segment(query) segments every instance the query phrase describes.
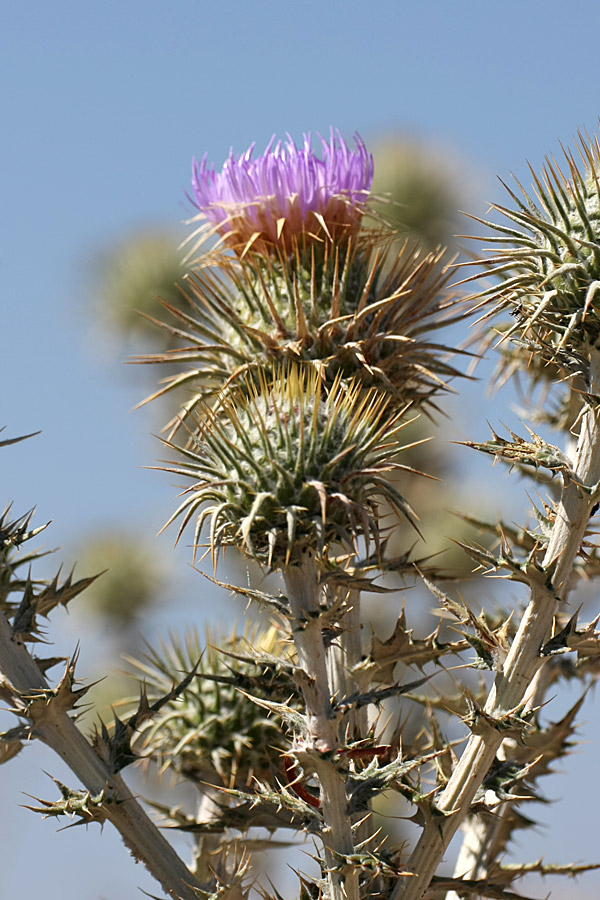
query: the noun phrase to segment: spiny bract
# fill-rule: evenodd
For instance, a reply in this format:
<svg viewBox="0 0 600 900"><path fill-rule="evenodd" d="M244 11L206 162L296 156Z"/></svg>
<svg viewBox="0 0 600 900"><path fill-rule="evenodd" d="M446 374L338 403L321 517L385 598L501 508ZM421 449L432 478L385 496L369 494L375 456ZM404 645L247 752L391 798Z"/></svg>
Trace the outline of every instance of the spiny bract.
<svg viewBox="0 0 600 900"><path fill-rule="evenodd" d="M247 789L254 778L270 778L279 765L278 747L283 754L286 743L285 732L277 717L268 715L248 694L261 698L286 702L296 691L287 670L285 658L279 660L274 656L276 640L275 628L251 632L244 637L234 632L222 642L221 650L210 644L202 651L198 637L190 635L185 642L174 639L157 650L150 649L144 659L132 661L142 674L151 700L169 691L173 684L197 665L197 675L179 697L166 704L155 717L143 724L136 748L143 757L156 763L161 771L169 769L199 786L208 783ZM257 646L258 650L250 650L250 639Z"/></svg>
<svg viewBox="0 0 600 900"><path fill-rule="evenodd" d="M422 335L447 324L455 309L456 299L446 288L447 275L442 262L443 252L428 255L406 245L398 253L391 232L367 230L341 245L325 240L319 249L265 258L255 256L240 261L224 255L209 257L187 278L185 291L190 307L188 312L164 303L176 324L157 323L184 346L140 361L192 365L187 370L169 377L158 395L181 387L192 393L183 410L184 416L242 372L258 367L273 368L289 359L315 367L330 386L337 376L360 379L365 387L376 386L388 394L391 412L408 403L433 405L436 397L459 372L448 361L450 350Z"/></svg>
<svg viewBox="0 0 600 900"><path fill-rule="evenodd" d="M598 343L600 336L600 145L598 137L592 139L579 134L577 148L583 166L577 162L572 152L563 149L566 165L566 173L553 158L548 160L540 178L531 169L534 180L534 196L529 195L517 180L522 196L506 188L515 203L514 210L496 204L492 207L516 224L517 228L480 220L499 235L485 238L488 242L503 245L486 264L492 275L499 278L501 282L477 294L484 301L491 297L500 309L509 308L516 321L505 333L504 337L515 335L546 359L557 363L569 374L580 374L581 366L578 351Z"/></svg>
<svg viewBox="0 0 600 900"><path fill-rule="evenodd" d="M241 378L235 387L223 393L215 408L206 409L190 448L175 447L187 460L167 470L194 480L180 506L168 522L183 516L179 534L195 516L194 544L198 547L203 523L210 522L208 543L215 558L221 546L234 544L260 562L276 568L288 563L293 548L310 547L321 555L332 542L355 548L356 536L363 535L367 541L379 533L377 499L382 499L410 519L411 512L403 497L385 478L392 469L405 468L392 460L400 450L398 421L386 414L387 401L377 390L364 391L358 381L345 386L339 377L331 388L325 388L316 371L292 365L278 370L273 377L259 371L257 379Z"/></svg>

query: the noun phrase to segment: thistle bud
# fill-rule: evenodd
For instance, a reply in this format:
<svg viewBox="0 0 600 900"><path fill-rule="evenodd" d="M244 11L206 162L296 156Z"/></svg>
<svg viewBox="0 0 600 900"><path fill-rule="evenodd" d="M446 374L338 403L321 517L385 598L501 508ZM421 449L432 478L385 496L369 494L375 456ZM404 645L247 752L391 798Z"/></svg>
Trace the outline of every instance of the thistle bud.
<svg viewBox="0 0 600 900"><path fill-rule="evenodd" d="M478 297L495 300L499 309L509 309L516 320L504 336L517 336L545 359L559 363L569 375L581 371L580 353L600 340L600 148L598 138L591 139L580 134L577 147L581 161L577 162L571 151L563 150L565 163L562 169L554 159L548 159L540 177L533 173L534 191L533 197L517 182L521 196L507 188L516 208L492 206L517 227L486 222L496 233L487 242L504 245L486 264L501 283L481 292Z"/></svg>
<svg viewBox="0 0 600 900"><path fill-rule="evenodd" d="M380 392L363 390L357 381L346 386L339 377L328 390L315 370L291 365L271 376L259 371L257 379L244 378L222 395L214 409L206 409L190 448L174 448L184 455L186 463L167 469L194 481L171 521L182 516L181 532L191 520L196 519L194 544L198 546L203 523L209 523L209 545L214 556L222 546L233 544L263 564L277 568L288 563L293 548L308 547L322 555L331 542L353 547L359 534L367 539L378 534L377 498L383 498L408 518L411 512L403 498L386 479L386 474L399 465L391 461L400 449L397 423L386 414L387 401Z"/></svg>
<svg viewBox="0 0 600 900"><path fill-rule="evenodd" d="M286 744L281 722L277 717L271 716L253 698L287 701L295 692L284 658L277 662L275 628L248 632L244 637L234 631L222 641L221 650L209 644L204 650L196 636L188 635L186 642L175 639L155 650L150 648L144 658L133 662L143 676L151 699L168 692L181 675L196 669L196 675L186 689L143 724L136 749L143 757L156 763L162 772L169 768L182 777L198 785L208 782L243 788L248 786L254 777L267 777L277 764L277 748L282 752ZM257 650L250 650L250 641L257 646Z"/></svg>

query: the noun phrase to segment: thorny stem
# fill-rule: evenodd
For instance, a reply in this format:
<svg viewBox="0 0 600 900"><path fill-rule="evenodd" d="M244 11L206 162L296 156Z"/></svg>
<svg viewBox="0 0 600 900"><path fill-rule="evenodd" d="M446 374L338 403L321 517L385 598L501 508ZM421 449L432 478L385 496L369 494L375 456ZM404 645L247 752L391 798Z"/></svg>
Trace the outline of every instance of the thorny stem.
<svg viewBox="0 0 600 900"><path fill-rule="evenodd" d="M362 659L360 591L351 590L347 599L347 608L340 620L340 632L331 642L328 653L328 665L332 694L337 699L350 696L359 691L361 686L354 675L354 671ZM342 720L340 739L344 740L347 729L351 739L365 736L367 729L367 707L349 710Z"/></svg>
<svg viewBox="0 0 600 900"><path fill-rule="evenodd" d="M484 877L488 867L496 857L498 849L504 844L509 832L503 816L506 803L496 811L495 816L480 820L474 817L467 826L455 868L455 876L474 879ZM557 561L553 579L555 589L559 584L563 589L560 594L564 600L568 592L568 581L572 566L566 567L564 555L557 555L557 550L564 541L565 535L571 528L576 529L581 541L589 518L589 510L585 516L580 502L572 502L582 495L575 485L569 484L572 489L569 493L564 489L551 540L544 561L544 568ZM525 709L531 709L544 703L547 680L544 676L545 669L539 668L532 681ZM582 444L580 432L579 441L570 441L572 448L571 456L585 468L588 464L585 459L579 460L577 446L585 446L590 453L592 446L591 434L589 440ZM590 427L590 419L583 417L582 430ZM457 895L453 892L448 895L447 900L458 900ZM503 756L504 747L500 746L498 756ZM569 524L569 515L573 516L572 524Z"/></svg>
<svg viewBox="0 0 600 900"><path fill-rule="evenodd" d="M214 834L197 834L194 850L193 862L190 867L196 878L207 892L214 891L218 884L216 874L226 882L227 872L221 852L221 837L218 833ZM205 823L216 817L222 812L216 801L216 796L218 792L207 785L201 796L196 815L196 822Z"/></svg>
<svg viewBox="0 0 600 900"><path fill-rule="evenodd" d="M468 822L463 823L464 834L454 870L454 877L473 880L483 879L490 867L503 851L510 837L512 825L507 816L513 807L510 801L501 804L494 810L483 816L472 815ZM548 665L539 668L534 677L524 711L535 710L543 705L548 687L553 675ZM497 753L498 758L504 760L509 759L515 740L511 738L503 741ZM447 894L446 900L460 900L459 895L453 891Z"/></svg>
<svg viewBox="0 0 600 900"><path fill-rule="evenodd" d="M93 797L104 793L106 801L101 808L109 821L117 828L126 846L136 861L142 862L168 895L179 900L197 900L198 894L194 888L195 878L157 828L151 821L118 774L112 774L105 762L101 759L64 709L59 709L59 704L50 699L44 712L34 724L34 735L56 752L64 761ZM29 697L34 691L48 691L48 685L38 666L24 645L15 641L9 624L4 615L0 615L0 670L16 693Z"/></svg>
<svg viewBox="0 0 600 900"><path fill-rule="evenodd" d="M364 675L362 680L356 676L357 668L362 659L363 653L362 648L360 590L351 590L347 598L347 609L340 619L340 633L334 637L329 646L327 659L332 696L337 699L351 696L361 692L364 688ZM341 717L338 728L339 741L343 743L365 737L368 732L368 706L352 707ZM370 828L369 819L361 814L362 822L354 823L354 839L355 845L368 840Z"/></svg>
<svg viewBox="0 0 600 900"><path fill-rule="evenodd" d="M563 488L547 550L542 565L548 577L546 585L539 581L533 583L530 600L502 670L496 677L485 706L485 712L494 717L510 712L528 700L527 694L542 663L540 649L547 639L559 599L564 599L576 556L579 551L596 497L597 486L600 481L600 409L596 401L600 395L600 349L590 348L589 391L591 398L583 415L573 466L576 479L589 490L583 490L570 479ZM468 813L473 800L492 764L502 741L502 732L488 726L472 734L457 766L436 804L440 814L426 824L408 865L414 876L401 879L396 885L389 900L421 900L452 838Z"/></svg>
<svg viewBox="0 0 600 900"><path fill-rule="evenodd" d="M340 857L349 856L355 851L344 777L329 758L338 746L337 726L331 704L331 694L327 671L327 662L320 615L320 592L317 566L313 554L305 549L297 564L287 566L283 572L292 618L293 635L298 657L298 664L306 710L307 736L304 745L294 748L295 754L305 769L312 769L319 779L322 812L325 827L323 837L331 896L331 900L358 900L358 873L355 867L348 867L344 871Z"/></svg>

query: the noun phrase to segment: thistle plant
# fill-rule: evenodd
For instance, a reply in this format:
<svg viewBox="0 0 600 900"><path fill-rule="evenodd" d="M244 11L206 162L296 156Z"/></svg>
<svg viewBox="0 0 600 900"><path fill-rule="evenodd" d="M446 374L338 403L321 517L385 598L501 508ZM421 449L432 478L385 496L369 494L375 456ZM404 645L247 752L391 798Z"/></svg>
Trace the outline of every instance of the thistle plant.
<svg viewBox="0 0 600 900"><path fill-rule="evenodd" d="M525 874L576 874L591 866L505 862L505 851L515 831L529 822L519 804L541 795L540 781L572 746L578 712L599 668L600 633L569 606L571 590L600 571L592 521L600 496L598 272L600 268L600 152L597 141L580 138L581 170L567 152L564 171L553 160L534 184L535 197L510 191L516 208L497 207L511 225L490 223L494 253L466 282L490 276L469 298L450 287L442 247L429 254L399 246L393 229L371 211L372 160L359 137L353 150L334 132L316 154L309 136L301 146L271 142L262 156L231 154L220 173L204 159L193 167L193 199L198 211L181 292L189 308L165 302L170 349L145 360L180 367L159 390L177 407L168 429L165 469L180 480L183 492L167 524L213 561L213 580L255 606L260 624L202 647L197 638L172 639L133 664L141 685L139 699L86 737L75 720L87 687L78 685L72 658L54 688L45 676L60 660L36 655L42 617L84 591L90 579L39 582L21 576L14 549L35 535L28 518L2 521L0 655L2 695L20 721L0 738L3 758L8 761L32 737L45 741L66 760L84 788L58 786L61 798L35 807L46 815L113 823L136 858L145 862L168 896L243 899L252 893L252 857L278 845L273 833L312 836L317 872L299 875L299 897L335 900L416 900L470 897L515 898L514 883ZM429 422L461 367L432 333L477 311L487 321L508 310L512 323L494 320L505 376L544 385L536 416L563 431L559 447L531 428L464 443L532 477L543 495L522 527L461 513L493 542L461 545L479 568L521 585L526 605L479 612L445 586L449 574L428 557L418 514L409 501L410 482L427 475L409 463L404 428L420 414ZM170 826L195 836L194 859L185 866L127 788L119 773L137 760L147 772L172 773L189 787L190 805L153 804ZM399 580L421 583L453 626L419 633L411 594L387 639L363 633L362 594L379 592L384 604ZM382 798L409 813L421 832L413 847L387 839L376 816ZM238 586L216 581L227 548L258 564L270 584ZM546 721L548 693L577 678L582 695L557 722ZM441 676L454 666L483 673L476 688L468 676L448 691ZM465 838L453 875L443 868L448 845L460 828ZM394 558L388 549L399 522L413 536ZM416 732L405 723L416 709L422 725ZM278 900L280 894L261 884L260 895Z"/></svg>

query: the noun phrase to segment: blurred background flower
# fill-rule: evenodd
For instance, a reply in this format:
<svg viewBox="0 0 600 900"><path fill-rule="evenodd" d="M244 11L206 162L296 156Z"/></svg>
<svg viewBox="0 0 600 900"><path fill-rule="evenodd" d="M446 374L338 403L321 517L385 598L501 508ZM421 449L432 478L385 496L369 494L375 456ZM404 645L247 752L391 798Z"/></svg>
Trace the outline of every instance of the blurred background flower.
<svg viewBox="0 0 600 900"><path fill-rule="evenodd" d="M103 250L98 250L97 258L92 263L93 294L97 324L105 326L110 332L109 339L121 345L124 340L126 350L140 347L146 350L157 342L162 346L167 342L164 333L148 319L162 316L159 298L177 308L185 307L181 291L182 282L187 269L182 260L178 237L174 230L157 229L151 230L135 230Z"/></svg>
<svg viewBox="0 0 600 900"><path fill-rule="evenodd" d="M459 209L468 209L473 186L456 157L433 144L417 138L398 133L377 139L370 145L374 158L374 177L372 187L373 194L382 198L375 208L399 230L401 240L405 238L429 251L446 246L453 255L458 249L456 234L465 227L460 221Z"/></svg>

